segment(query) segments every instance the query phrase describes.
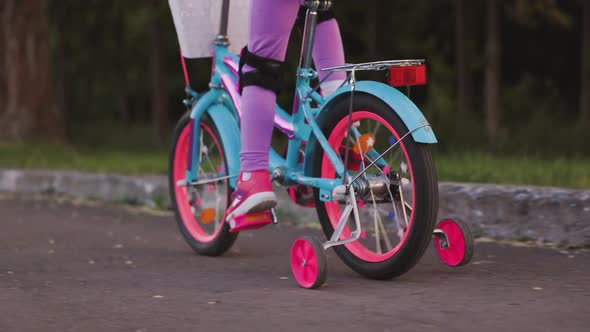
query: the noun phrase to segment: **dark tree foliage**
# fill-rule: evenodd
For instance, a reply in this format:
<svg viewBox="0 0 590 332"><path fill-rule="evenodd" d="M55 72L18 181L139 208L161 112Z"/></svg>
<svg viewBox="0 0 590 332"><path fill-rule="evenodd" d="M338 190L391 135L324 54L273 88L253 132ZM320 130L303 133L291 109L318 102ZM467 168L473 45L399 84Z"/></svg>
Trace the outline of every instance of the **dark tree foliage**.
<svg viewBox="0 0 590 332"><path fill-rule="evenodd" d="M493 149L508 153L584 154L590 152L582 139L587 130L573 130L590 122L588 112L588 2L575 0L452 0L438 1L418 0L337 1L334 6L343 34L348 62L403 58L426 58L428 62L429 85L412 89L412 97L433 123L443 149ZM30 139L33 131L44 137L59 137L64 131L69 142L88 145L103 144L153 147L165 144L172 124L185 111L180 102L183 95L183 82L178 57L178 45L167 2L162 0L86 0L5 0L0 2L0 23L10 25L0 35L0 124L4 138L9 131L19 132L18 137ZM17 30L19 16L9 16L6 7L15 3L22 7L34 2L32 9L39 18L29 29L36 32L36 57L36 76L46 78L19 85L11 83L12 72L7 70L15 60L8 43L21 40L21 48L27 39L15 39L12 32ZM189 63L193 87L204 91L210 72L210 60L194 60ZM48 103L42 105L25 97L21 103L24 111L17 113L5 105L16 96L29 96L44 95ZM292 70L299 53L295 32L287 58ZM286 109L290 104L293 80L287 80L287 86L279 99ZM493 16L497 34L490 36L490 20ZM378 72L365 78L384 80L384 76ZM42 88L28 89L31 82Z"/></svg>

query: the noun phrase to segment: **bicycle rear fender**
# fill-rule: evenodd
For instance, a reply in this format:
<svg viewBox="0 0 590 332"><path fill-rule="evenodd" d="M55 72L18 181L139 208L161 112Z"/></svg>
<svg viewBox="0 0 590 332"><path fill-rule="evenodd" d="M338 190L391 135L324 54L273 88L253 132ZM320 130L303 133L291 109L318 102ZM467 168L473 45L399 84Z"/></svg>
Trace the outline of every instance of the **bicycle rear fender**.
<svg viewBox="0 0 590 332"><path fill-rule="evenodd" d="M228 175L238 174L240 169L240 130L237 122L231 111L227 107L222 104L217 103L218 94L211 90L201 97L191 111L191 118L197 123L201 120L202 114L206 112L214 124L218 131L225 154ZM199 126L194 126L194 142L198 142L200 135L200 130ZM192 154L193 158L193 165L196 165L196 157L198 154L198 144L194 144L194 149ZM235 189L236 182L236 178L230 178L230 185ZM190 179L194 179L198 174L191 174Z"/></svg>
<svg viewBox="0 0 590 332"><path fill-rule="evenodd" d="M410 131L416 128L423 126L428 123L421 111L417 107L413 102L398 90L385 84L373 81L360 81L356 83L355 93L364 93L372 95L378 98L391 107L402 120L406 126ZM339 89L324 102L320 111L316 119L321 129L324 116L334 103L343 98L348 98L350 95L350 85L345 85ZM430 126L415 130L411 135L416 142L428 144L434 144L438 142ZM318 142L313 136L306 146L305 157L306 161L311 161ZM304 168L304 174L308 176L312 176L313 162L306 162Z"/></svg>
<svg viewBox="0 0 590 332"><path fill-rule="evenodd" d="M421 126L429 124L424 115L413 102L398 90L388 85L379 82L371 81L360 81L356 83L355 93L361 92L372 95L380 99L392 108L402 120L406 126L410 131ZM433 144L438 143L431 126L416 129L412 134L413 140L420 143ZM345 85L339 89L325 101L320 114L326 109L329 109L331 104L340 98L350 95L350 85Z"/></svg>

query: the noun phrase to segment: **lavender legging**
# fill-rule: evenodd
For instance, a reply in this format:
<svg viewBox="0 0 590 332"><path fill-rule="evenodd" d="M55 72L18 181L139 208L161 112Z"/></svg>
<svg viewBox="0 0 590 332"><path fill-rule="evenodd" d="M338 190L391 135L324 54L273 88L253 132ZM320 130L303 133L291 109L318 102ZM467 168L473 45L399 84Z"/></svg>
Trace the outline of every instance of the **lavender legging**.
<svg viewBox="0 0 590 332"><path fill-rule="evenodd" d="M274 109L276 101L276 96L274 92L257 86L248 86L243 89L242 102L241 136L242 148L240 156L242 173L260 170L267 170L269 165L269 156L274 120ZM290 33L293 27L300 4L299 0L252 0L251 6L250 31L248 46L249 51L259 56L284 61ZM335 18L318 24L315 39L313 54L313 59L317 68L324 68L344 64L344 56L342 42L338 25ZM345 73L336 73L330 76L330 80L344 81ZM321 71L318 78L323 79L327 74ZM246 65L245 71L253 70Z"/></svg>

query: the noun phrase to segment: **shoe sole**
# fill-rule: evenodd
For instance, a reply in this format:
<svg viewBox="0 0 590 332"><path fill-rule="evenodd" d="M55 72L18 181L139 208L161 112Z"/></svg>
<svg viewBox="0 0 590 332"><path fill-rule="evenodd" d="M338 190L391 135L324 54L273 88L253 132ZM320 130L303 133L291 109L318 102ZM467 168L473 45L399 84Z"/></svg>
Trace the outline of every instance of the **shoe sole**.
<svg viewBox="0 0 590 332"><path fill-rule="evenodd" d="M230 220L235 216L251 213L260 212L274 208L277 204L276 196L274 192L261 192L263 193L258 193L251 196L245 201L235 210L231 214L226 217L226 220Z"/></svg>

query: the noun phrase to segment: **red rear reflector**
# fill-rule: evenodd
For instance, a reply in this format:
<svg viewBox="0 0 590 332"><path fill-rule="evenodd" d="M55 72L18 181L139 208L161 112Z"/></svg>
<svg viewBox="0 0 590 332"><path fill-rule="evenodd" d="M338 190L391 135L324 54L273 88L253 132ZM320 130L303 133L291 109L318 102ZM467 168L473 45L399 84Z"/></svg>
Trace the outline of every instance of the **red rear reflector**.
<svg viewBox="0 0 590 332"><path fill-rule="evenodd" d="M425 85L427 81L426 76L426 65L417 65L415 66L396 66L390 67L389 80L390 85L395 87L402 86Z"/></svg>

